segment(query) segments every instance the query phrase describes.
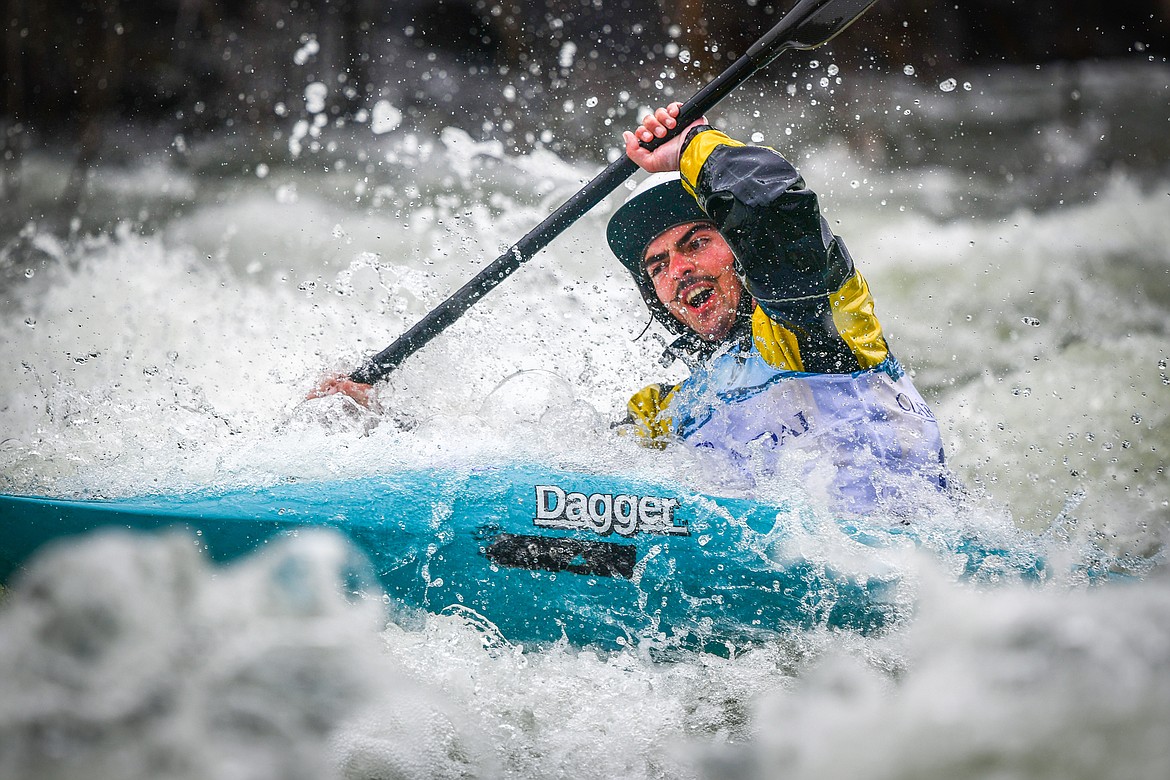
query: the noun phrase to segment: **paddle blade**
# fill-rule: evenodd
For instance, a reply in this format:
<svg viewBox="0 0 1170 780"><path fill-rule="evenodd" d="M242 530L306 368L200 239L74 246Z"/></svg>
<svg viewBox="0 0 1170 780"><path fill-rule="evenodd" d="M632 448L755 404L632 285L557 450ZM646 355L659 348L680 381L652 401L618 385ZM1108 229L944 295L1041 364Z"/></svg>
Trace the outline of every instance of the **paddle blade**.
<svg viewBox="0 0 1170 780"><path fill-rule="evenodd" d="M756 67L763 67L785 49L808 50L825 44L844 30L869 9L878 0L801 0L773 29L753 45L746 54Z"/></svg>
<svg viewBox="0 0 1170 780"><path fill-rule="evenodd" d="M810 49L825 44L844 30L876 3L876 0L812 0L818 6L803 18L788 39L789 46L798 49Z"/></svg>

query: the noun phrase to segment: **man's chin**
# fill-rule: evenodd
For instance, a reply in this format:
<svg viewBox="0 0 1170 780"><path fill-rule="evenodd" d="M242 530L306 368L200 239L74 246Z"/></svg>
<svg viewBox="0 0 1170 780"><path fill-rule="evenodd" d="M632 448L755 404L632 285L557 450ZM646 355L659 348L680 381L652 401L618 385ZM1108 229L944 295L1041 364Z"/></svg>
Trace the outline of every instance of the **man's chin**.
<svg viewBox="0 0 1170 780"><path fill-rule="evenodd" d="M729 325L718 324L720 325L690 326L690 328L701 340L709 342L716 342L721 340L727 336L731 329Z"/></svg>
<svg viewBox="0 0 1170 780"><path fill-rule="evenodd" d="M684 317L676 313L675 318L689 330L702 340L709 342L716 342L722 340L731 330L734 320L727 321L723 318L717 318L711 319L692 316Z"/></svg>

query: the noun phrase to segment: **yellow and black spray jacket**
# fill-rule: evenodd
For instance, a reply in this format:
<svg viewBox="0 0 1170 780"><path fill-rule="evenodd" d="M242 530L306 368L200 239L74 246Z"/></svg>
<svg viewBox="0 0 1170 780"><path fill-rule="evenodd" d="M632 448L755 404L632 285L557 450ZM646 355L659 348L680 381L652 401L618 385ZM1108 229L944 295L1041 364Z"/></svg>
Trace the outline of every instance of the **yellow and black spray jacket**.
<svg viewBox="0 0 1170 780"><path fill-rule="evenodd" d="M891 358L867 283L857 271L842 240L834 235L820 212L817 196L785 158L770 148L745 145L710 127L691 131L680 160L682 184L729 243L736 258L735 268L756 305L750 314L750 342L769 366L780 371L813 374L850 374L882 366ZM658 440L672 433L672 422L664 415L675 388L653 384L634 395L628 405L630 419L644 436ZM745 322L738 332L749 330Z"/></svg>

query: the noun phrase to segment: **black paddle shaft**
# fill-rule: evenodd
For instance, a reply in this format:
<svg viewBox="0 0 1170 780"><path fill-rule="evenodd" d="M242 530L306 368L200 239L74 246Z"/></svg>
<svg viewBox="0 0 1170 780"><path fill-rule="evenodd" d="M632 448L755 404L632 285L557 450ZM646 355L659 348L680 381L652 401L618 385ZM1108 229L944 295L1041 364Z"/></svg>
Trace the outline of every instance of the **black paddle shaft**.
<svg viewBox="0 0 1170 780"><path fill-rule="evenodd" d="M452 324L474 304L630 177L639 167L623 154L619 159L609 165L553 213L385 349L374 356L349 376L354 381L371 384L384 378L407 358ZM728 68L682 105L676 126L663 137L642 145L652 149L666 143L787 49L811 49L828 42L863 14L877 0L801 0L796 6Z"/></svg>

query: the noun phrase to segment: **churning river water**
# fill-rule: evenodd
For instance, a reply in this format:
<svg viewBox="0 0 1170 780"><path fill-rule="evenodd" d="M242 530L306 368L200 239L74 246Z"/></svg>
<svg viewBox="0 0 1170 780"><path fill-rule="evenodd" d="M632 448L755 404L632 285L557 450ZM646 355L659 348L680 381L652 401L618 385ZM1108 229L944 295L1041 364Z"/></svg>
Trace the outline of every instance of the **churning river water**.
<svg viewBox="0 0 1170 780"><path fill-rule="evenodd" d="M795 161L870 283L893 348L941 420L952 467L970 494L966 521L1045 533L1065 550L1094 548L1130 579L1093 588L1065 576L1039 586L965 587L925 559L912 569L914 620L876 637L815 630L723 658L695 653L663 661L635 651L607 654L565 646L538 652L484 643L476 629L451 616L389 625L380 600L352 603L336 595L329 574L346 552L336 538L298 538L226 569L211 566L185 537L103 536L52 552L0 598L0 777L431 778L441 777L1144 778L1165 776L1170 756L1170 586L1163 553L1170 529L1170 249L1169 90L1165 64L1135 66L968 74L951 83L892 78L870 89L834 90L802 67L793 96L741 96L712 120L738 137L771 144ZM601 238L619 194L587 216L395 374L380 391L384 416L358 415L336 400L302 400L323 373L345 371L388 343L593 176L597 164L475 140L461 130L407 131L383 105L377 127L287 123L275 151L294 141L296 160L250 159L225 142L142 144L140 153L92 168L82 212L52 206L69 173L67 158L29 154L14 229L3 237L0 399L0 487L4 492L93 497L372 474L409 465L517 458L686 474L686 454L643 450L609 431L631 390L681 373L661 366L644 307ZM274 590L272 572L291 559L304 569L302 590Z"/></svg>

